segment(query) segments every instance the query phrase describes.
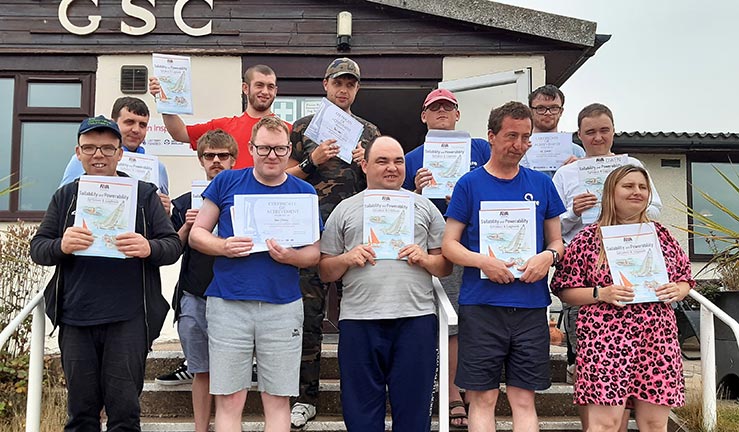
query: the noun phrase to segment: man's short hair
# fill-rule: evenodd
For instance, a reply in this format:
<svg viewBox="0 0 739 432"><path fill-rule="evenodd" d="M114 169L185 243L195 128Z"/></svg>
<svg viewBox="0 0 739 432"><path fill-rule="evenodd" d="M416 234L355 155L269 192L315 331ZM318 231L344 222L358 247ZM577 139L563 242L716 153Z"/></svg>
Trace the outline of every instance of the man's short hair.
<svg viewBox="0 0 739 432"><path fill-rule="evenodd" d="M127 97L120 97L114 102L111 114L111 118L116 121L120 117L120 113L123 108L125 108L129 111L137 115L142 116L149 117L150 115L149 109L146 103L142 100L138 98L126 96Z"/></svg>
<svg viewBox="0 0 739 432"><path fill-rule="evenodd" d="M253 145L256 144L254 141L257 135L258 129L264 128L270 131L279 132L284 132L288 138L288 142L290 133L287 126L285 124L281 119L275 116L265 116L260 119L254 126L252 130L252 135L251 142Z"/></svg>
<svg viewBox="0 0 739 432"><path fill-rule="evenodd" d="M255 72L258 73L269 76L271 75L276 76L274 70L270 67L266 65L261 64L257 64L246 69L244 73L243 80L245 83L250 84Z"/></svg>
<svg viewBox="0 0 739 432"><path fill-rule="evenodd" d="M488 130L492 131L494 135L499 132L502 126L502 123L505 117L509 117L517 120L528 119L533 123L533 119L531 111L526 105L516 101L511 101L497 108L492 109L488 121Z"/></svg>
<svg viewBox="0 0 739 432"><path fill-rule="evenodd" d="M199 138L197 142L197 152L198 158L201 158L206 148L215 149L226 149L231 154L234 159L238 157L238 144L232 136L221 129L215 129L208 131Z"/></svg>
<svg viewBox="0 0 739 432"><path fill-rule="evenodd" d="M562 91L556 86L549 84L540 87L530 93L528 97L528 101L529 107L532 107L532 102L539 96L543 96L547 99L554 99L559 96L563 107L565 103L565 97Z"/></svg>
<svg viewBox="0 0 739 432"><path fill-rule="evenodd" d="M369 157L371 150L375 143L377 141L382 138L387 138L396 142L400 145L400 142L395 138L389 135L381 135L376 137L366 145L364 153L364 157L365 161L369 162Z"/></svg>
<svg viewBox="0 0 739 432"><path fill-rule="evenodd" d="M588 118L597 117L604 114L610 118L613 125L614 123L614 118L612 112L608 107L603 104L599 103L592 103L582 109L578 115L578 130L580 129L583 118Z"/></svg>

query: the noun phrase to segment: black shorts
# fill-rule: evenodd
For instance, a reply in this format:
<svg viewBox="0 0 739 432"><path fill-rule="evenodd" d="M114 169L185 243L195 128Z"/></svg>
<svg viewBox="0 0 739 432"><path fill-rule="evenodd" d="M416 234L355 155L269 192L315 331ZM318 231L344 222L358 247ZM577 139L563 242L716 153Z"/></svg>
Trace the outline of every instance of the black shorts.
<svg viewBox="0 0 739 432"><path fill-rule="evenodd" d="M549 329L546 308L529 309L483 305L460 305L458 363L455 383L458 387L470 390L481 391L498 389L501 381L501 373L505 366L507 385L529 390L543 390L551 387L551 375L549 353Z"/></svg>

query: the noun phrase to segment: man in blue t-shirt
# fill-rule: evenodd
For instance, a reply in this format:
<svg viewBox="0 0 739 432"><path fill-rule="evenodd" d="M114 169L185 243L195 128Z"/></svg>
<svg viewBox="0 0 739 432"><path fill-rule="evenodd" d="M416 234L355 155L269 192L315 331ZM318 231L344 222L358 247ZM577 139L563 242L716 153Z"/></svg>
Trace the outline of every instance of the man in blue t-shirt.
<svg viewBox="0 0 739 432"><path fill-rule="evenodd" d="M320 253L319 242L299 248L283 247L273 239L266 239L268 251L251 253L254 245L251 237L235 236L231 215L235 194L317 194L309 183L285 173L291 149L288 128L278 117L263 117L254 127L249 149L254 159L254 168L226 171L216 176L203 193L204 202L190 232L190 246L203 253L216 256L213 268L213 278L206 291L210 366L210 393L215 395L216 415L216 431L240 431L242 410L246 400L246 390L251 385L252 352L256 353L258 364L258 388L262 395L266 430L290 430L289 396L297 396L301 353L303 309L299 284L299 269L318 264ZM211 232L218 223L218 236ZM320 219L316 208L314 218Z"/></svg>
<svg viewBox="0 0 739 432"><path fill-rule="evenodd" d="M550 178L544 174L520 166L519 162L531 145L532 117L530 109L519 102L511 102L492 110L488 122L488 139L491 145L491 157L484 167L464 175L456 185L447 212L447 223L442 246L444 255L453 262L465 267L459 302L459 360L455 385L465 389L470 407L469 427L478 430L493 430L494 414L503 366L506 371L507 396L512 407L516 430L537 430L538 424L534 402L534 391L550 387L549 342L547 310L550 300L546 277L550 266L555 265L564 250L558 216L566 210ZM521 264L480 253L480 203L492 201L535 202L536 248L531 257ZM510 269L514 267L522 274L517 279Z"/></svg>

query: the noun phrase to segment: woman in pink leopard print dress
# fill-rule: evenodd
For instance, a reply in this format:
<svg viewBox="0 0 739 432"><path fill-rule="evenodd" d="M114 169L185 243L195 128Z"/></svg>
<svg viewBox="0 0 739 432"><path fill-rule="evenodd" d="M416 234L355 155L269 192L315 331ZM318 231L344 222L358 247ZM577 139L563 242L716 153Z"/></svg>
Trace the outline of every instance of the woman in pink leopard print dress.
<svg viewBox="0 0 739 432"><path fill-rule="evenodd" d="M670 408L684 405L684 382L680 347L678 342L675 316L671 303L684 299L694 284L688 259L676 240L665 227L655 222L659 241L664 255L670 282L656 289L660 303L624 304L634 298L633 288L613 284L602 247L600 226L648 222L646 211L651 193L647 172L642 168L629 165L613 170L604 184L601 215L596 223L582 230L568 246L551 282L552 292L568 303L581 306L577 321L578 357L574 396L575 403L587 407L591 431L617 431L627 399L633 400L639 431L666 431Z"/></svg>

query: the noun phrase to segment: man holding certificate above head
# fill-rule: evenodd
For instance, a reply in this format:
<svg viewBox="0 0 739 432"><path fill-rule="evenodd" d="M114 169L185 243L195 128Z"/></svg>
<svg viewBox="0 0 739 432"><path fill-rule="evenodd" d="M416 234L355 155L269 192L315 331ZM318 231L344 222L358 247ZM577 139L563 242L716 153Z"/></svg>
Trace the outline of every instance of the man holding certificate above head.
<svg viewBox="0 0 739 432"><path fill-rule="evenodd" d="M446 211L449 199L455 183L464 174L485 164L490 159L490 145L485 139L472 138L465 132L455 132L456 124L460 117L460 113L456 96L448 89L435 89L428 94L422 106L421 121L427 125L429 131L425 143L406 154L406 178L403 184L404 188L429 197L443 215ZM457 326L449 326L449 375L450 427L466 427L466 409L459 390L454 384L457 361ZM451 275L439 279L454 308L458 313L458 297L462 279L463 267L455 265ZM428 193L433 189L437 189L432 193ZM464 164L459 163L464 158Z"/></svg>
<svg viewBox="0 0 739 432"><path fill-rule="evenodd" d="M430 410L436 364L437 331L432 276L445 276L451 272L451 264L441 254L441 238L444 228L444 220L437 208L427 199L400 188L404 179L404 159L402 146L392 137L379 137L367 146L361 166L367 177L368 189L341 202L328 219L321 243L320 275L323 281L343 280L343 296L341 302L339 327L341 335L338 350L341 381L341 398L344 420L348 431L385 431L386 398L389 393L394 431L430 431Z"/></svg>
<svg viewBox="0 0 739 432"><path fill-rule="evenodd" d="M79 127L76 154L86 174L56 191L39 228L31 242L30 255L37 264L56 266L56 271L45 291L47 313L53 324L59 326L59 344L68 393L68 417L65 430L100 430L100 412L105 408L108 430L140 430L140 412L139 397L143 387L146 355L153 341L159 334L169 306L161 293L159 266L176 263L181 251L180 242L152 184L135 180L116 170L122 155L120 130L115 122L102 116L85 119Z"/></svg>
<svg viewBox="0 0 739 432"><path fill-rule="evenodd" d="M111 117L117 124L120 132L123 151L144 155L146 150L142 146L146 137L150 114L148 107L144 101L138 98L125 96L115 100L112 110ZM168 178L166 166L154 156L147 156L155 161L158 177L158 194L165 209L169 214L171 206L168 187ZM73 154L65 170L60 187L73 181L86 172L77 156ZM135 177L132 173L126 172Z"/></svg>
<svg viewBox="0 0 739 432"><path fill-rule="evenodd" d="M465 267L459 302L459 357L455 385L465 389L469 405L469 429L477 431L493 431L495 427L494 412L498 397L501 372L505 368L506 393L512 409L514 430L538 430L538 423L534 402L535 391L550 387L549 340L547 308L551 301L546 280L550 266L557 263L564 250L558 216L565 210L550 178L544 174L520 166L519 162L530 146L532 119L529 108L518 102L510 102L491 111L488 123L488 138L491 145L491 159L482 167L465 175L457 182L446 214L447 222L443 243L443 254L454 263Z"/></svg>
<svg viewBox="0 0 739 432"><path fill-rule="evenodd" d="M248 150L252 137L251 132L254 126L262 117L275 115L271 112L271 107L277 94L276 73L268 66L259 64L250 67L244 72L242 87L242 92L247 100L246 110L239 116L213 119L205 123L190 125L186 125L179 115L162 113L162 118L168 133L174 139L181 142L190 143L192 150L197 150L198 139L209 130L221 129L232 135L239 145L239 156L233 168L237 169L252 167L254 163L251 154ZM149 77L149 93L156 97L161 93L161 86L157 77ZM290 128L289 122L285 124Z"/></svg>
<svg viewBox="0 0 739 432"><path fill-rule="evenodd" d="M199 210L198 191L196 182L192 191L185 193L172 201L173 209L171 219L183 246L183 255L179 277L172 302L180 340L187 363L185 371L194 376L192 386L193 414L196 432L207 432L209 425L212 400L209 391L208 331L206 317L206 303L205 292L212 279L214 257L203 254L191 248L188 242L188 237ZM238 154L238 146L233 137L222 130L218 129L204 133L198 141L198 158L208 181L212 181L217 175L226 170L230 170Z"/></svg>
<svg viewBox="0 0 739 432"><path fill-rule="evenodd" d="M367 144L380 135L378 128L371 123L351 113L351 107L360 88L360 65L348 58L337 58L328 65L323 83L326 94L321 111L315 115L310 115L297 120L294 124L290 139L292 146L288 172L304 179L314 186L318 194L322 219L326 220L338 203L366 188L366 180L359 164ZM294 428L303 427L317 414L322 331L328 285L320 281L316 268L301 270L301 288L303 295L305 319L304 326L303 352L300 376L300 394L293 407L291 417ZM342 130L355 132L350 137L335 136L324 139L316 138L322 135L321 130L338 130L331 125L342 122Z"/></svg>
<svg viewBox="0 0 739 432"><path fill-rule="evenodd" d="M291 150L287 126L277 117L263 117L254 127L249 150L255 162L254 168L225 171L214 178L203 193L204 201L191 230L189 240L191 247L205 254L216 256L213 268L213 278L206 292L210 371L210 393L215 396L216 416L216 431L241 431L241 415L251 381L252 354L256 353L258 364L258 388L261 393L266 431L288 431L290 427L289 397L297 395L302 336L303 309L299 284L299 269L316 265L320 257L319 241L320 218L315 190L311 185L285 172ZM212 232L217 223L218 235Z"/></svg>
<svg viewBox="0 0 739 432"><path fill-rule="evenodd" d="M572 142L571 133L558 132L558 124L564 111L565 96L562 91L556 86L550 84L537 88L528 96L529 106L532 111L533 121L532 148L522 160L521 165L537 170L546 174L551 178L559 167L573 162L585 156L585 152L582 147Z"/></svg>

